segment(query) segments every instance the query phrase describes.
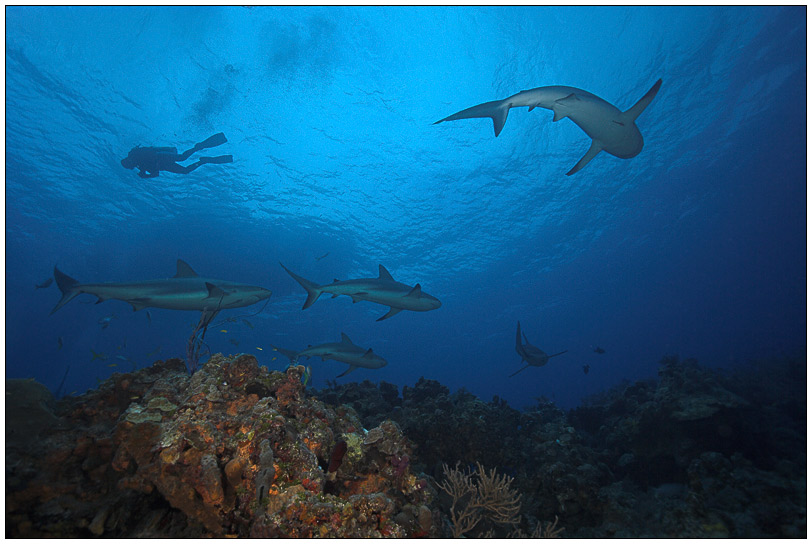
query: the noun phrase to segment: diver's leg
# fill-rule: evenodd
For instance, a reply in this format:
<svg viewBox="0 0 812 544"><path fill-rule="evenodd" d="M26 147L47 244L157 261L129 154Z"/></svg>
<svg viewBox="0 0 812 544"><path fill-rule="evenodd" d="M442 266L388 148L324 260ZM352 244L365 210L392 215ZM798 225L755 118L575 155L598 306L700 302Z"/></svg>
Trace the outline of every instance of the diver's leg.
<svg viewBox="0 0 812 544"><path fill-rule="evenodd" d="M162 169L169 172L180 174L187 174L191 172L204 163L200 161L198 161L187 166L180 165L175 163L168 164L163 166Z"/></svg>
<svg viewBox="0 0 812 544"><path fill-rule="evenodd" d="M202 164L224 164L233 162L233 155L224 155L223 156L213 157L200 157L199 162Z"/></svg>
<svg viewBox="0 0 812 544"><path fill-rule="evenodd" d="M227 142L226 136L222 132L214 135L201 142L197 143L194 147L184 152L177 160L182 161L187 159L194 153L203 149L207 149L215 147Z"/></svg>

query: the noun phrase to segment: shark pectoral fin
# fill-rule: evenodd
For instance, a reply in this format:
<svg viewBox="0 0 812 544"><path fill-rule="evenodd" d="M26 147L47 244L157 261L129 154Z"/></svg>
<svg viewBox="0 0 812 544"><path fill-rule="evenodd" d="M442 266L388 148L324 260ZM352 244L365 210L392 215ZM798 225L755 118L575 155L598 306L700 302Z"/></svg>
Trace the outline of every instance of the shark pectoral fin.
<svg viewBox="0 0 812 544"><path fill-rule="evenodd" d="M342 377L348 374L353 371L359 367L352 365L350 365L348 369L342 373L337 376L337 378Z"/></svg>
<svg viewBox="0 0 812 544"><path fill-rule="evenodd" d="M213 284L206 282L206 286L208 290L208 298L221 298L227 295L226 294L225 291Z"/></svg>
<svg viewBox="0 0 812 544"><path fill-rule="evenodd" d="M565 353L567 353L568 350L564 350L564 351L557 353L548 356L548 359L553 357L561 355Z"/></svg>
<svg viewBox="0 0 812 544"><path fill-rule="evenodd" d="M590 147L586 153L572 169L565 174L568 176L572 175L577 172L581 169L593 159L602 149L602 144L596 140L593 140Z"/></svg>
<svg viewBox="0 0 812 544"><path fill-rule="evenodd" d="M337 298L339 295L340 294L333 294L331 298Z"/></svg>
<svg viewBox="0 0 812 544"><path fill-rule="evenodd" d="M419 283L417 283L405 296L409 297L409 296L418 298L422 295L421 287Z"/></svg>
<svg viewBox="0 0 812 544"><path fill-rule="evenodd" d="M527 368L532 365L527 365L521 368L520 369L509 376L510 377L514 376L523 370Z"/></svg>
<svg viewBox="0 0 812 544"><path fill-rule="evenodd" d="M624 113L625 117L633 122L651 102L653 100L660 88L662 83L662 79L658 79L657 81L638 102Z"/></svg>
<svg viewBox="0 0 812 544"><path fill-rule="evenodd" d="M400 312L402 309L400 308L390 307L390 310L384 315L376 320L377 321L381 321L388 318L393 316Z"/></svg>

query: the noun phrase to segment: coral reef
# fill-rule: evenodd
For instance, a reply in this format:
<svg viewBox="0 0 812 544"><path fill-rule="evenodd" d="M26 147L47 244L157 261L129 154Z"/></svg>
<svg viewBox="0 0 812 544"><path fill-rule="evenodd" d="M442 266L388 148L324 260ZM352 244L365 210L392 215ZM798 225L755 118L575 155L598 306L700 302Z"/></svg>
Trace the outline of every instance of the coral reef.
<svg viewBox="0 0 812 544"><path fill-rule="evenodd" d="M319 392L303 389L303 366L290 366L285 372L269 371L249 355L227 357L217 354L190 377L182 360L169 359L133 373L115 374L92 392L55 401L45 387L30 380L6 381L6 537L449 537L455 534L472 536L663 537L806 537L806 377L804 360L774 361L726 372L701 367L696 361L667 357L659 364L659 379L616 386L566 414L545 399L520 412L497 397L486 403L463 389L454 393L438 382L422 378L401 392L393 384L365 382L331 386ZM493 521L475 499L477 482L509 488L508 515ZM456 475L475 487L453 487L446 465L461 466ZM467 507L483 521L457 527Z"/></svg>
<svg viewBox="0 0 812 544"><path fill-rule="evenodd" d="M442 524L435 523L430 506L435 496L425 480L412 472L409 461L413 448L394 421L384 421L367 433L351 409L334 409L303 393L301 365L288 368L286 372L267 371L251 356L224 357L216 354L190 378L181 360L168 360L134 373L116 374L95 391L55 403L46 390L36 384L7 382L7 391L20 397L14 413L16 425L7 435L7 536L16 537L195 537L199 536L322 537L441 536ZM348 453L329 475L325 471L336 444L344 443ZM20 431L31 424L49 433L38 433L38 454L30 454L31 437Z"/></svg>

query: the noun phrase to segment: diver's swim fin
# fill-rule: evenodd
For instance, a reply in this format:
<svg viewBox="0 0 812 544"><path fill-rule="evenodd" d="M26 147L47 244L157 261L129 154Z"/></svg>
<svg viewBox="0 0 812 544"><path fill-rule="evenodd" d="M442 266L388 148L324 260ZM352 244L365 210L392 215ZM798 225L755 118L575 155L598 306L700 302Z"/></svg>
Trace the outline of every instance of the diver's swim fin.
<svg viewBox="0 0 812 544"><path fill-rule="evenodd" d="M230 163L234 161L232 155L222 155L224 156L212 157L200 157L199 161L201 165L202 164L221 164Z"/></svg>
<svg viewBox="0 0 812 544"><path fill-rule="evenodd" d="M223 144L227 142L226 136L222 133L218 133L195 145L195 149L199 150L204 149L212 148Z"/></svg>

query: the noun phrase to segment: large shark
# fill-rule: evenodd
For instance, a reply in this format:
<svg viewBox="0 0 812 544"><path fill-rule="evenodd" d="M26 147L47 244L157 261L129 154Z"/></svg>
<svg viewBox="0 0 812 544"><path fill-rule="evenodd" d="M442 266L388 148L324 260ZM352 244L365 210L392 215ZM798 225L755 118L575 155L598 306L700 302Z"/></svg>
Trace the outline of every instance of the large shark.
<svg viewBox="0 0 812 544"><path fill-rule="evenodd" d="M79 294L86 293L98 297L97 303L110 299L122 300L132 305L134 311L149 307L178 310L196 310L212 315L220 310L247 306L268 298L271 294L270 290L260 287L224 280L201 277L183 260L177 259L177 274L173 278L148 280L137 282L115 282L82 284L54 267L54 277L63 296L50 313L55 312Z"/></svg>
<svg viewBox="0 0 812 544"><path fill-rule="evenodd" d="M433 124L460 119L490 117L493 121L495 136L499 136L505 123L510 108L527 106L531 112L536 106L554 111L553 122L568 117L586 133L593 140L590 148L580 160L566 175L571 175L579 171L601 151L625 159L631 158L639 154L643 147L643 139L635 121L655 97L662 83L662 79L658 79L648 92L630 109L622 111L608 102L593 94L578 88L566 86L548 86L522 91L505 99L488 102L468 108L438 121Z"/></svg>
<svg viewBox="0 0 812 544"><path fill-rule="evenodd" d="M522 345L522 340L523 334L520 327L520 322L517 321L516 344L516 351L522 357L522 362L527 361L528 364L509 376L511 377L530 366L544 366L550 358L566 353L567 350L552 355L548 355L539 348L529 343L526 336L524 336L525 343Z"/></svg>
<svg viewBox="0 0 812 544"><path fill-rule="evenodd" d="M383 265L379 265L379 277L340 281L335 279L332 284L319 285L295 274L280 263L283 268L298 282L307 290L307 297L302 309L310 307L322 293L332 294L334 298L340 295L346 295L351 297L354 303L360 301L370 301L391 307L387 313L376 320L380 321L389 318L402 310L427 311L441 307L441 302L436 298L423 292L419 283L412 287L394 280L392 276Z"/></svg>
<svg viewBox="0 0 812 544"><path fill-rule="evenodd" d="M372 348L365 349L353 344L349 337L342 331L341 336L341 342L320 344L298 352L273 346L273 349L288 357L293 364L297 363L300 357L319 357L323 360L330 359L349 364L349 368L337 377L341 377L345 375L359 367L373 369L380 368L387 365L387 361L373 352Z"/></svg>

